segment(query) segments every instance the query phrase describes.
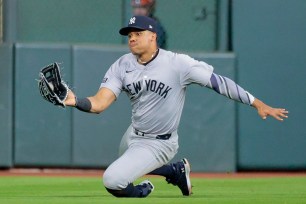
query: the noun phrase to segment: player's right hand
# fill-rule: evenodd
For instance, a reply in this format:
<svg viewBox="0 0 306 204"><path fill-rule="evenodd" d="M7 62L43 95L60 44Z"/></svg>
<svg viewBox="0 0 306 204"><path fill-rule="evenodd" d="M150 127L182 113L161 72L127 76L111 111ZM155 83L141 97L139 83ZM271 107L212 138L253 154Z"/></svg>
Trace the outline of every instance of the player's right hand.
<svg viewBox="0 0 306 204"><path fill-rule="evenodd" d="M68 106L75 106L76 102L75 97L75 95L71 89L69 89L67 98L64 102L65 105Z"/></svg>

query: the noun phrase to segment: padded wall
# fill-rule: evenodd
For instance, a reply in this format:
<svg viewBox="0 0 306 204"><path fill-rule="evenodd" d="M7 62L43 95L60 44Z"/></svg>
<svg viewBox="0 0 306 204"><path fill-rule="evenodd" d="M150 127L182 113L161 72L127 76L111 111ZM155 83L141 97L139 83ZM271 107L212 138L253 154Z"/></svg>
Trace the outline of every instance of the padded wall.
<svg viewBox="0 0 306 204"><path fill-rule="evenodd" d="M130 17L132 16L132 9L130 5L130 0L63 0L5 0L6 8L3 14L10 20L5 21L4 40L11 42L48 42L59 43L57 42L107 44L105 45L120 44L126 42L125 38L119 35L118 31L122 26L126 26ZM213 51L217 49L218 21L218 12L217 8L218 0L194 0L190 1L174 0L158 0L156 7L156 15L164 27L167 33L167 48L174 50Z"/></svg>
<svg viewBox="0 0 306 204"><path fill-rule="evenodd" d="M287 1L271 0L267 1L263 0L254 1L250 0L233 1L233 40L234 50L237 55L239 76L239 82L253 94L267 103L275 107L284 107L290 111L289 118L283 122L279 122L271 118L263 121L257 116L256 111L239 106L239 139L238 152L239 158L238 162L239 168L243 170L250 169L294 170L306 168L306 121L306 111L305 107L306 97L305 86L306 66L306 43L305 39L306 33L306 26L305 22L306 14L306 2L303 0Z"/></svg>
<svg viewBox="0 0 306 204"><path fill-rule="evenodd" d="M131 109L127 96L125 94L121 94L117 101L107 110L100 115L84 113L74 109L73 112L73 164L77 166L98 167L104 167L108 165L118 157L118 149L121 138L126 129L130 125ZM73 48L74 62L73 60L74 69L73 73L75 92L80 97L85 97L93 95L97 92L99 88L105 73L112 63L116 61L118 57L128 52L128 50L103 47L74 46Z"/></svg>
<svg viewBox="0 0 306 204"><path fill-rule="evenodd" d="M94 43L120 44L122 39L117 30L122 26L122 1L120 0L113 1L105 0L51 0L15 0L17 3L16 13L18 19L17 26L17 42L68 42L75 43L79 42Z"/></svg>
<svg viewBox="0 0 306 204"><path fill-rule="evenodd" d="M42 98L39 93L36 80L39 72L42 67L51 63L56 62L62 63L64 78L71 85L71 47L67 45L33 44L17 44L16 49L15 91L15 142L14 146L15 156L14 161L16 166L66 166L71 164L71 109L64 109L53 106Z"/></svg>
<svg viewBox="0 0 306 204"><path fill-rule="evenodd" d="M12 161L13 155L13 151L12 147L13 141L13 45L2 44L0 47L0 167L8 167L12 166L13 160Z"/></svg>
<svg viewBox="0 0 306 204"><path fill-rule="evenodd" d="M210 1L204 0L194 0L190 1L174 0L157 0L156 3L156 15L162 24L165 28L167 35L167 48L173 50L204 51L213 51L217 49L217 0L211 0Z"/></svg>

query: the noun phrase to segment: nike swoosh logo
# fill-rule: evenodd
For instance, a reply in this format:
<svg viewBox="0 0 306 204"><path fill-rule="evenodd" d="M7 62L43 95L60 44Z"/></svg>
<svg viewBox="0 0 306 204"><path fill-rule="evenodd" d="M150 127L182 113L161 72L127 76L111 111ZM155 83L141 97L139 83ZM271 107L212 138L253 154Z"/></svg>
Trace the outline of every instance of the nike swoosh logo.
<svg viewBox="0 0 306 204"><path fill-rule="evenodd" d="M136 70L126 70L126 73L129 73L134 71Z"/></svg>

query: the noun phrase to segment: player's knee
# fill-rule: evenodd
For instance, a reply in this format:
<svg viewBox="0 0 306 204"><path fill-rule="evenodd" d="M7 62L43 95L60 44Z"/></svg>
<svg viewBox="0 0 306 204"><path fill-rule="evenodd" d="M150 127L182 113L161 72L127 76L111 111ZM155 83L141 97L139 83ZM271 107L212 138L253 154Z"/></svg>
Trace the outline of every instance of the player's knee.
<svg viewBox="0 0 306 204"><path fill-rule="evenodd" d="M116 180L115 175L113 175L110 171L106 170L103 175L103 182L104 186L108 189L109 189L120 190L118 189L117 189L116 184Z"/></svg>
<svg viewBox="0 0 306 204"><path fill-rule="evenodd" d="M117 190L125 189L128 184L127 182L125 185L124 181L125 180L121 178L121 176L114 172L108 169L104 172L103 177L103 182L104 186L108 189Z"/></svg>

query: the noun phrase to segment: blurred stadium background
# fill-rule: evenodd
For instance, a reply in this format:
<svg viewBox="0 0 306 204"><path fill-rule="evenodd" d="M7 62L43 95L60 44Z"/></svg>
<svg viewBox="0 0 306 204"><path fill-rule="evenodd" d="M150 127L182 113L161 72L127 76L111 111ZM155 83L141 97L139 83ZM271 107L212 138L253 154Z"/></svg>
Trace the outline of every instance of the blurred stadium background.
<svg viewBox="0 0 306 204"><path fill-rule="evenodd" d="M266 170L273 171L293 171L306 169L306 107L305 77L306 73L306 28L305 19L306 1L302 0L256 0L157 0L156 15L165 27L167 34L167 49L189 54L197 59L206 61L215 67L215 72L232 78L258 98L273 106L286 107L290 112L288 121L280 122L270 119L263 121L258 117L255 109L234 102L220 96L207 89L194 86L189 89L179 131L180 135L180 149L176 159L187 157L191 161L194 171L211 172L226 172ZM89 96L96 92L107 68L120 56L128 52L125 38L118 34L119 28L126 24L131 15L130 0L0 0L0 168L28 167L43 168L104 168L116 159L120 140L130 121L130 107L127 97L123 94L110 109L98 116L83 113L69 108L65 110L50 105L40 97L35 80L41 67L55 61L62 63L64 78L79 96Z"/></svg>

